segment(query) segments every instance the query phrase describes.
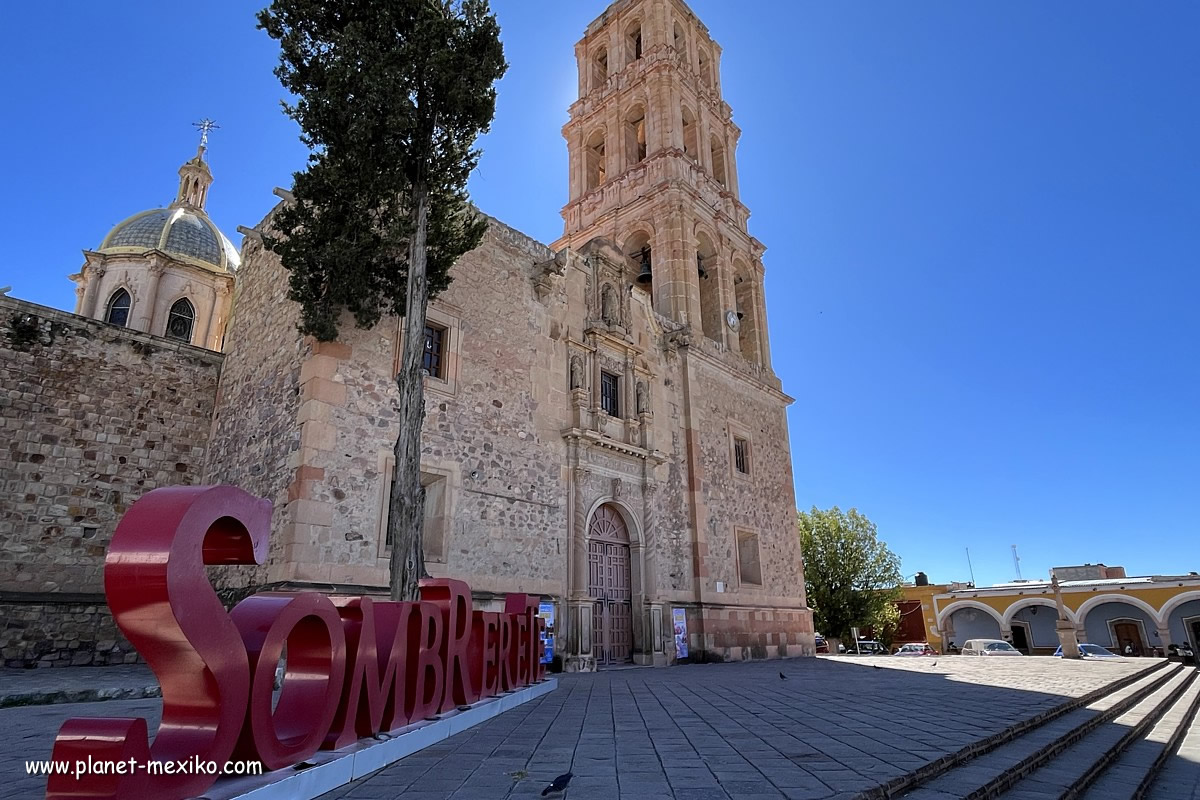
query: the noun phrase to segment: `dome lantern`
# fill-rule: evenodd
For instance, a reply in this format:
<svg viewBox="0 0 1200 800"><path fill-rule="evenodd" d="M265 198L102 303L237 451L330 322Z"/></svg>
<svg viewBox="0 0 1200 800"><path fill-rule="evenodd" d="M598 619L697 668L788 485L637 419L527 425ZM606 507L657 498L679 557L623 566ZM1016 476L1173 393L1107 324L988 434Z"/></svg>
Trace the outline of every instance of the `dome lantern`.
<svg viewBox="0 0 1200 800"><path fill-rule="evenodd" d="M184 164L179 170L180 182L176 200L173 206L181 205L204 210L208 189L214 179L204 158L207 147L208 136L211 131L219 127L213 120L206 118L192 125L200 131L201 137L196 156Z"/></svg>
<svg viewBox="0 0 1200 800"><path fill-rule="evenodd" d="M204 159L205 147L202 143L198 149L195 157L182 165L179 170L180 180L179 188L176 200L172 205L189 207L204 211L208 188L212 182L212 175Z"/></svg>

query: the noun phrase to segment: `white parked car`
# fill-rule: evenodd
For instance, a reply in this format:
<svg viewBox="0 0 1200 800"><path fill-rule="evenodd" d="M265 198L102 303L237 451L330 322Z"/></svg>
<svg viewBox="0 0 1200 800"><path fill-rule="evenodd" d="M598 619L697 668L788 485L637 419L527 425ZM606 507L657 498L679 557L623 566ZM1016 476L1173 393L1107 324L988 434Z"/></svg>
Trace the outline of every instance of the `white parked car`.
<svg viewBox="0 0 1200 800"><path fill-rule="evenodd" d="M973 639L966 642L961 651L962 655L969 656L1019 656L1024 655L1007 641L992 639Z"/></svg>
<svg viewBox="0 0 1200 800"><path fill-rule="evenodd" d="M1122 657L1112 652L1101 646L1089 643L1078 643L1081 658L1122 659ZM1060 644L1053 655L1056 657L1062 657L1062 648Z"/></svg>

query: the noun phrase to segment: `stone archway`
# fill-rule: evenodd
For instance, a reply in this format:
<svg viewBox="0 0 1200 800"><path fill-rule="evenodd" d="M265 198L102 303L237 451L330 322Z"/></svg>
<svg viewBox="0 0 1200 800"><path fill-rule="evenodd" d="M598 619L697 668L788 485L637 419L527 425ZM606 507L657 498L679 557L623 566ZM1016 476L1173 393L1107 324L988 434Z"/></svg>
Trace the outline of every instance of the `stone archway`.
<svg viewBox="0 0 1200 800"><path fill-rule="evenodd" d="M945 633L947 648L952 640L958 648L964 647L966 641L979 638L996 639L1003 639L1003 620L999 612L989 606L974 600L957 600L942 610L938 616L942 629Z"/></svg>
<svg viewBox="0 0 1200 800"><path fill-rule="evenodd" d="M587 537L588 551L588 594L593 600L593 653L598 665L626 664L631 660L633 647L631 557L629 530L621 513L614 505L606 503L596 509L588 525Z"/></svg>
<svg viewBox="0 0 1200 800"><path fill-rule="evenodd" d="M1132 655L1141 656L1150 654L1151 633L1157 630L1157 619L1153 608L1138 599L1117 595L1094 597L1081 605L1077 613L1085 629L1088 642L1107 648L1118 654L1124 655L1127 647Z"/></svg>

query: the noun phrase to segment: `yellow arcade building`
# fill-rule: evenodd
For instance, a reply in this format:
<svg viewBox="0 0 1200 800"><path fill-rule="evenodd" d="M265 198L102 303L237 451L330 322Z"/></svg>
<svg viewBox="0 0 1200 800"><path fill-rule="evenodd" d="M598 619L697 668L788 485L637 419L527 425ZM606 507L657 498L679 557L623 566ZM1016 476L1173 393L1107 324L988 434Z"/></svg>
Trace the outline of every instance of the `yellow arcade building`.
<svg viewBox="0 0 1200 800"><path fill-rule="evenodd" d="M1052 568L1051 575L1058 579L1067 616L1075 626L1079 641L1101 645L1116 653L1143 656L1165 653L1170 644L1190 643L1194 649L1200 647L1200 574L1127 576L1123 567L1109 567L1101 563ZM1055 624L1057 617L1055 597L1049 580L1037 579L980 587L969 584L918 584L903 586L901 632L896 641L914 639L923 627L924 639L943 653L973 638L1005 639L1027 654L1051 655L1058 646Z"/></svg>

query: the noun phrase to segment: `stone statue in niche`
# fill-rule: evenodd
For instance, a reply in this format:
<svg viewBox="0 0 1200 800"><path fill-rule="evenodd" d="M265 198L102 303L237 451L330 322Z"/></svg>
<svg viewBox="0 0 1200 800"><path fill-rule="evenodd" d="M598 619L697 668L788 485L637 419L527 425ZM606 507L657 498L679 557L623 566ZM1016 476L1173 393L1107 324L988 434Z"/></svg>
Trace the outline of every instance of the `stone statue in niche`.
<svg viewBox="0 0 1200 800"><path fill-rule="evenodd" d="M601 317L605 324L610 325L615 325L619 324L619 311L617 307L617 301L616 294L611 285L605 284L602 289L601 298Z"/></svg>
<svg viewBox="0 0 1200 800"><path fill-rule="evenodd" d="M570 367L570 389L577 389L583 387L583 368L582 359L577 355L571 356Z"/></svg>
<svg viewBox="0 0 1200 800"><path fill-rule="evenodd" d="M636 395L637 413L641 414L649 412L648 394L647 386L644 381L638 381L636 387Z"/></svg>

